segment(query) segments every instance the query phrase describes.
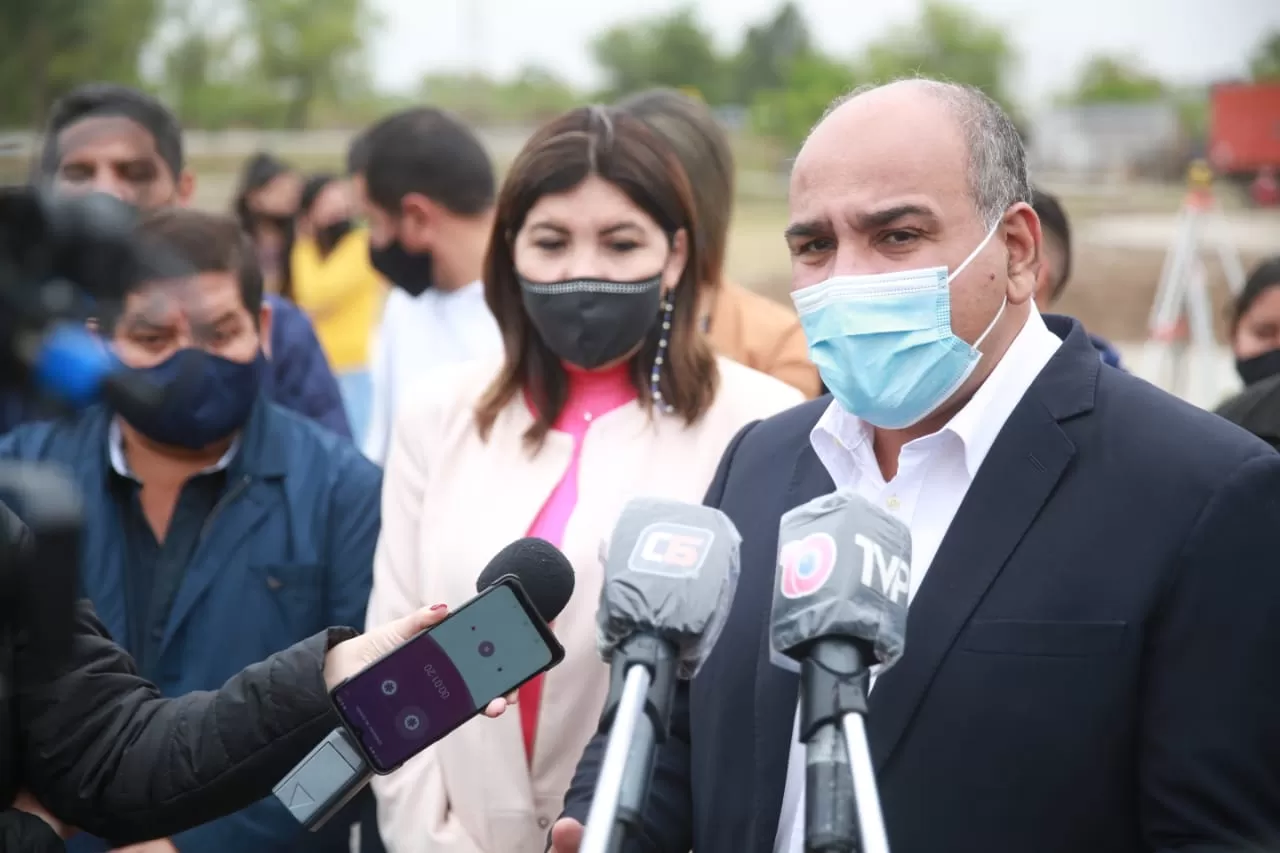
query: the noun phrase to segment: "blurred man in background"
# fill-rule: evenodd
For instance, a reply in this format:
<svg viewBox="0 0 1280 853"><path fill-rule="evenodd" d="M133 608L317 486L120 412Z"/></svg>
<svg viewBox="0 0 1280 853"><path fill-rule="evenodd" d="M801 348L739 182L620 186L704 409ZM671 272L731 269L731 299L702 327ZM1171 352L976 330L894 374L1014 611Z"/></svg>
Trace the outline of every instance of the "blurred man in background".
<svg viewBox="0 0 1280 853"><path fill-rule="evenodd" d="M143 214L139 237L192 266L192 277L135 283L121 306L101 306L98 328L122 363L169 392L161 406L135 410L96 405L76 416L19 427L0 441L0 458L55 464L73 472L85 505L81 588L109 631L136 660L140 672L168 697L217 688L239 670L334 624L360 628L371 585L372 560L380 523L380 473L349 441L263 398L260 388L270 350L271 308L263 302L263 282L251 243L231 217L169 206ZM349 828L335 825L336 847L303 833L293 816L272 797L236 815L142 847L148 853L218 853L237 850L288 853L305 837L304 850L345 850ZM107 850L104 842L77 836L68 848L74 853Z"/></svg>
<svg viewBox="0 0 1280 853"><path fill-rule="evenodd" d="M1051 313L1054 305L1063 293L1070 277L1072 262L1070 225L1064 208L1056 197L1040 188L1033 188L1032 205L1040 220L1043 236L1043 258L1037 272L1035 302L1041 313ZM1090 334L1090 338L1104 363L1116 368L1123 369L1118 351L1103 338Z"/></svg>
<svg viewBox="0 0 1280 853"><path fill-rule="evenodd" d="M62 192L101 192L113 195L143 210L170 205L187 205L195 191L195 176L186 168L181 128L174 114L159 101L135 89L113 84L89 84L76 89L55 104L46 130L41 158L41 177ZM264 388L273 401L313 419L346 438L351 434L336 382L308 318L286 300L268 296L273 315L271 360ZM14 406L11 411L0 411L0 434L33 417L30 407Z"/></svg>
<svg viewBox="0 0 1280 853"><path fill-rule="evenodd" d="M369 228L371 264L394 285L386 300L372 358L373 408L364 450L374 462L384 463L397 403L409 386L420 381L435 368L502 351L498 327L485 301L481 273L491 228L496 185L491 161L476 135L453 116L435 108L417 108L393 114L371 127L356 143L352 165Z"/></svg>

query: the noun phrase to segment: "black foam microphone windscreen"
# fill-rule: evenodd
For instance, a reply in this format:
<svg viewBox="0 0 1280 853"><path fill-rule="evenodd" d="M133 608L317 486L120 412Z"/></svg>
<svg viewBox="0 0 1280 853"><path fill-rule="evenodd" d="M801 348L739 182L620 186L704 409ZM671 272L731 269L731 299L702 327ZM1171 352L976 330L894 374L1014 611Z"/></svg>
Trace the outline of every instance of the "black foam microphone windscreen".
<svg viewBox="0 0 1280 853"><path fill-rule="evenodd" d="M476 588L479 592L506 576L515 576L545 622L551 622L560 614L572 596L575 583L573 569L566 556L551 543L539 538L527 537L512 542L493 557L477 579Z"/></svg>

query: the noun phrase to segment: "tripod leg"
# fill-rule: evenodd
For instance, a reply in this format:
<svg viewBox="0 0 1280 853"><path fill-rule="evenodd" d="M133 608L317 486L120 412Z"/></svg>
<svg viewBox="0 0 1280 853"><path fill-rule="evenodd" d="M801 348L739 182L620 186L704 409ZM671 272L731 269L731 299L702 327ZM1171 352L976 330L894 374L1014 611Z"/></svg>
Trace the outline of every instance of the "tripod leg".
<svg viewBox="0 0 1280 853"><path fill-rule="evenodd" d="M1186 297L1186 307L1190 325L1191 353L1191 381L1187 396L1190 401L1198 405L1207 406L1211 404L1217 391L1216 375L1217 357L1217 348L1212 319L1212 311L1208 291L1206 267L1202 261L1198 261L1194 266Z"/></svg>
<svg viewBox="0 0 1280 853"><path fill-rule="evenodd" d="M1175 393L1179 383L1179 370L1181 359L1178 346L1172 336L1183 314L1187 278L1197 243L1198 222L1194 210L1183 210L1175 230L1175 239L1166 255L1156 295L1149 320L1149 337L1144 353L1144 375L1150 381Z"/></svg>
<svg viewBox="0 0 1280 853"><path fill-rule="evenodd" d="M1244 287L1245 274L1242 262L1238 251L1227 235L1227 225L1225 217L1219 208L1215 207L1213 211L1213 221L1214 241L1220 263L1230 291L1233 296L1238 295Z"/></svg>

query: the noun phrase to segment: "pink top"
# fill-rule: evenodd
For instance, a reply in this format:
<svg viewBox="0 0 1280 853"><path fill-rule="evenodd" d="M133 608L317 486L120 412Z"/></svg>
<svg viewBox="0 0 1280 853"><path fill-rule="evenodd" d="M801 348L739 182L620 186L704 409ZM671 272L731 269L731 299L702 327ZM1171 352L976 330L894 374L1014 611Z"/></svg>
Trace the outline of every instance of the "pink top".
<svg viewBox="0 0 1280 853"><path fill-rule="evenodd" d="M560 548L566 527L578 500L578 478L583 440L590 425L595 419L636 400L637 395L629 375L629 363L624 363L606 370L590 372L565 364L569 387L566 403L554 425L555 430L572 436L574 443L569 467L531 525L528 536L541 538ZM519 689L518 702L527 757L532 758L543 678L539 676Z"/></svg>

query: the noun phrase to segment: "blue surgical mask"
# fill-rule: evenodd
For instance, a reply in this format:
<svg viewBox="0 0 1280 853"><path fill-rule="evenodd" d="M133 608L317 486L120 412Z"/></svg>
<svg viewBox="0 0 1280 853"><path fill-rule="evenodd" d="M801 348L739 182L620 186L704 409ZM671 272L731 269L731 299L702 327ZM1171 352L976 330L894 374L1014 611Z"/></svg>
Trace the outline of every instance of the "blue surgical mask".
<svg viewBox="0 0 1280 853"><path fill-rule="evenodd" d="M118 412L125 420L142 434L159 444L190 449L200 449L228 437L243 427L258 397L265 368L265 356L260 352L251 362L238 362L219 357L200 349L189 348L180 350L160 364L135 371L142 379L166 391L159 405Z"/></svg>
<svg viewBox="0 0 1280 853"><path fill-rule="evenodd" d="M983 334L971 345L954 334L951 328L950 285L994 236L998 223L950 276L946 267L907 270L875 275L838 276L791 294L808 341L810 356L837 402L849 413L879 428L900 429L912 426L936 410L959 389L981 360L978 348L1002 315L1007 297Z"/></svg>

